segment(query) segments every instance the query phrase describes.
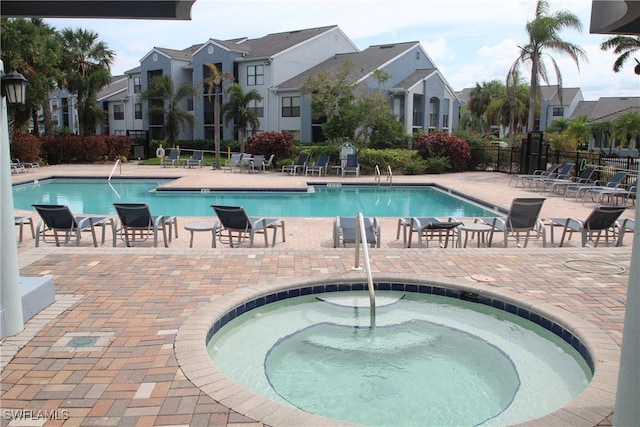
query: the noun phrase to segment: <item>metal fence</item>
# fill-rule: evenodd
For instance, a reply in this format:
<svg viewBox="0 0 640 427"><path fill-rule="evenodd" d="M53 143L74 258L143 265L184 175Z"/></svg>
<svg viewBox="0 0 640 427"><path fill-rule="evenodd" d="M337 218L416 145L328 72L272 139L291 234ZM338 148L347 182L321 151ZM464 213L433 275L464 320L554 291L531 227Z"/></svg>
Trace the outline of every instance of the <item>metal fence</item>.
<svg viewBox="0 0 640 427"><path fill-rule="evenodd" d="M570 151L552 150L548 149L545 154L546 164L574 162L577 167L573 169L572 173L577 176L588 165L594 165L598 166L596 179L606 179L608 175L621 170L628 171L630 175L637 175L640 159L636 157L609 157L601 154L589 152ZM496 171L511 174L528 173L524 168L523 154L520 147L491 147L476 147L471 149L471 161L469 165L469 170L488 171Z"/></svg>

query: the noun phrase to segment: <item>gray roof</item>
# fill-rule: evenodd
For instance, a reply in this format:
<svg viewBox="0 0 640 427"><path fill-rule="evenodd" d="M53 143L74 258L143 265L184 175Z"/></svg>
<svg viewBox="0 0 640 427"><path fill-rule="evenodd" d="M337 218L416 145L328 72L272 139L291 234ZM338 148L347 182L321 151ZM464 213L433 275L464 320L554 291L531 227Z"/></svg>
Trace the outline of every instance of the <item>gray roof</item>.
<svg viewBox="0 0 640 427"><path fill-rule="evenodd" d="M402 90L410 89L414 86L419 82L423 80L437 71L437 69L433 68L427 69L420 69L416 70L410 75L400 82L395 85L393 89Z"/></svg>
<svg viewBox="0 0 640 427"><path fill-rule="evenodd" d="M540 89L543 99L549 101L551 105L567 105L571 103L570 101L574 99L580 93L581 89L579 88L568 88L562 87L562 102L560 102L559 93L558 87L555 84L551 86L540 86Z"/></svg>
<svg viewBox="0 0 640 427"><path fill-rule="evenodd" d="M468 102L471 96L471 91L475 88L465 88L460 91L456 92L456 94L462 101L467 102Z"/></svg>
<svg viewBox="0 0 640 427"><path fill-rule="evenodd" d="M596 103L588 117L588 121L592 122L609 121L613 121L622 114L634 111L640 112L640 97L601 97Z"/></svg>
<svg viewBox="0 0 640 427"><path fill-rule="evenodd" d="M254 39L243 37L226 40L210 39L213 42L233 51L246 53L245 59L248 60L258 58L267 58L306 41L316 36L337 28L337 25L330 26L268 34L269 35ZM201 43L182 50L178 50L162 48L155 48L173 58L186 60L190 60L194 52L204 45Z"/></svg>
<svg viewBox="0 0 640 427"><path fill-rule="evenodd" d="M598 101L580 101L577 105L572 114L570 118L575 119L583 116L590 117L592 112L594 108Z"/></svg>
<svg viewBox="0 0 640 427"><path fill-rule="evenodd" d="M299 89L309 77L322 72L327 72L331 73L339 70L342 64L348 61L352 64L351 71L347 78L347 83L353 84L411 48L419 44L419 42L410 42L371 46L363 51L350 53L338 54L287 81L278 86L279 89Z"/></svg>
<svg viewBox="0 0 640 427"><path fill-rule="evenodd" d="M97 93L96 98L98 101L102 101L109 100L108 98L112 97L117 94L121 92L126 96L127 82L127 77L123 75L118 76L114 76L111 82L106 86L105 86Z"/></svg>

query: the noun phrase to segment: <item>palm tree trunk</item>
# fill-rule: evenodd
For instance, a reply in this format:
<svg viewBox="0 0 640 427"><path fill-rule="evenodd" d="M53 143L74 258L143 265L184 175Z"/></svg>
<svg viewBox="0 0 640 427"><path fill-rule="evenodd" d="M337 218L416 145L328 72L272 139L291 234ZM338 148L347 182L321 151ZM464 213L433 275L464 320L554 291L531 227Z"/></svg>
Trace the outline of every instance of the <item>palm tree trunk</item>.
<svg viewBox="0 0 640 427"><path fill-rule="evenodd" d="M535 116L536 104L538 88L538 62L539 58L534 54L532 57L531 75L530 88L530 93L529 106L528 117L527 132L531 132L535 130Z"/></svg>

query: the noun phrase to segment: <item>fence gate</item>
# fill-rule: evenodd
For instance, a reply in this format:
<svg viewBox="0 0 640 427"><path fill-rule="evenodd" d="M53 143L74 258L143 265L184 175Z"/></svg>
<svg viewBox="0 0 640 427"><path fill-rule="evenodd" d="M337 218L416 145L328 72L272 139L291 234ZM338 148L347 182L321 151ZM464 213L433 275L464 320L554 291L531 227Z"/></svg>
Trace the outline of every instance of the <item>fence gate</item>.
<svg viewBox="0 0 640 427"><path fill-rule="evenodd" d="M545 170L547 161L547 145L543 139L543 132L529 132L526 140L524 140L521 149L521 160L520 169L524 173L532 174L536 170Z"/></svg>

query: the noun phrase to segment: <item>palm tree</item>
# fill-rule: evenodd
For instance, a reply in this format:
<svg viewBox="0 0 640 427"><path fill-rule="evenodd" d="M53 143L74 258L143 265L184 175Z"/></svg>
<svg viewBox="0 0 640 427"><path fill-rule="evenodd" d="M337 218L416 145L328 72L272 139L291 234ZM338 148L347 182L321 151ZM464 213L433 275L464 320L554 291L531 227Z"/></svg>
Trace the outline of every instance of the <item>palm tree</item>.
<svg viewBox="0 0 640 427"><path fill-rule="evenodd" d="M98 34L89 30L67 28L62 30L63 47L62 56L62 65L64 76L61 82L61 86L76 94L78 106L80 133L84 135L95 133L95 123L103 118L102 113L96 106L96 96L98 91L111 81L110 67L114 58L114 52L108 48L104 42L98 41Z"/></svg>
<svg viewBox="0 0 640 427"><path fill-rule="evenodd" d="M210 101L213 94L214 98L214 135L215 157L215 166L219 169L221 165L220 158L220 98L222 91L222 84L224 80L234 80L233 74L226 72L224 72L214 64L206 63L205 65L209 71L209 75L203 79L203 83L205 84L207 95Z"/></svg>
<svg viewBox="0 0 640 427"><path fill-rule="evenodd" d="M506 99L504 107L504 118L508 117L509 141L512 145L514 137L514 134L522 131L523 124L528 114L528 96L529 90L524 80L518 71L516 71L507 77L507 81L505 87Z"/></svg>
<svg viewBox="0 0 640 427"><path fill-rule="evenodd" d="M31 116L35 135L41 134L37 117L38 111L42 107L45 120L45 132L53 135L53 124L47 96L62 75L60 69L60 54L62 46L60 36L56 30L48 25L41 19L2 19L0 33L3 59L6 70L16 70L23 74L28 81L25 106L12 108L10 112L13 118L14 131L19 131L27 126Z"/></svg>
<svg viewBox="0 0 640 427"><path fill-rule="evenodd" d="M530 41L524 46L520 47L520 54L510 69L508 75L515 73L519 70L520 65L531 64L529 106L527 131L534 131L536 107L539 96L540 78L548 85L548 75L544 60L545 50L549 50L568 55L576 64L579 70L579 59L587 60L586 55L583 49L579 46L561 39L559 33L565 29L575 29L582 32L582 24L578 17L570 12L562 10L554 13L549 13L549 4L547 0L538 0L534 19L526 23L526 30ZM554 58L546 54L550 58L557 78L560 98L561 98L562 77L558 66Z"/></svg>
<svg viewBox="0 0 640 427"><path fill-rule="evenodd" d="M174 147L182 125L183 129L187 124L193 127L195 124L195 119L193 115L188 112L181 109L179 103L189 96L193 96L195 89L191 83L184 82L176 91L170 76L164 75L160 75L155 77L150 81L147 89L140 93L141 100L158 99L163 99L167 101L165 110L165 103L159 104L150 103L149 110L149 116L159 115L163 115L164 119L164 133L170 145Z"/></svg>
<svg viewBox="0 0 640 427"><path fill-rule="evenodd" d="M254 110L249 106L252 101L260 101L264 98L255 90L251 90L245 93L240 85L236 83L232 83L227 90L229 97L228 102L222 106L221 112L223 116L224 124L227 125L232 119L238 132L238 138L240 141L240 152L244 153L246 138L246 132L249 126L254 130L258 129L260 125L259 119Z"/></svg>
<svg viewBox="0 0 640 427"><path fill-rule="evenodd" d="M616 36L611 36L605 41L601 43L600 48L603 50L613 49L614 54L619 55L613 66L613 71L617 73L621 70L626 61L630 58L633 53L640 50L640 36L628 36L614 35ZM635 66L637 71L639 66Z"/></svg>
<svg viewBox="0 0 640 427"><path fill-rule="evenodd" d="M631 142L635 140L636 144L640 139L640 112L634 111L622 114L613 122L613 134L615 138L620 140L621 144L618 147L629 147Z"/></svg>

